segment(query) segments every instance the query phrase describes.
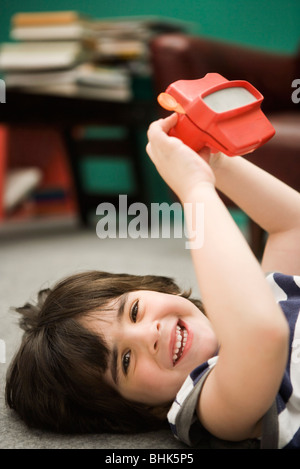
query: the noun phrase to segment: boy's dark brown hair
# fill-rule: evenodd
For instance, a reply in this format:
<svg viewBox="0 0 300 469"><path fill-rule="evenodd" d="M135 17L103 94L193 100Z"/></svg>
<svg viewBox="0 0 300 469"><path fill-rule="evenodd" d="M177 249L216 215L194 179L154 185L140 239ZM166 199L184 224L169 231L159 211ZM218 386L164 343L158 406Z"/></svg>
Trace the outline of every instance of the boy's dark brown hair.
<svg viewBox="0 0 300 469"><path fill-rule="evenodd" d="M105 382L103 375L108 365L109 352L104 339L88 330L80 323L80 319L88 313L105 309L111 301L130 291L149 290L187 297L203 311L201 301L189 298L190 292L182 292L172 279L160 276L141 276L93 271L73 275L59 282L54 288L40 291L36 304L27 304L15 310L22 314L20 325L24 330L22 343L8 370L6 386L6 402L29 426L64 433L115 432L125 433L157 429L165 424L167 408L153 409L146 405L128 401L121 396Z"/></svg>

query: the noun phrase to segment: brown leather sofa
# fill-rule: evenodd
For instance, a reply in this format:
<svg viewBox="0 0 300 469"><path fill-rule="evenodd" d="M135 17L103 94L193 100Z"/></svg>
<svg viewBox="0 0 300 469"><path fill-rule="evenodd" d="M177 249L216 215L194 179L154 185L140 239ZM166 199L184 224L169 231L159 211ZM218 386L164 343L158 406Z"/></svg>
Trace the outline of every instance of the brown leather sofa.
<svg viewBox="0 0 300 469"><path fill-rule="evenodd" d="M262 109L275 127L276 135L266 144L248 157L253 162L300 191L300 104L293 102L292 93L296 90L292 86L292 82L296 79L300 79L300 48L296 54L280 54L196 36L190 36L183 34L167 34L154 38L150 46L154 82L157 93L164 91L169 84L180 79L195 79L203 77L207 72L218 72L229 80L238 79L247 80L263 94L264 98ZM250 221L250 244L255 254L259 257L262 251L265 238L264 233L257 225ZM167 115L165 111L159 109L160 115ZM233 203L225 198L225 202L229 205Z"/></svg>

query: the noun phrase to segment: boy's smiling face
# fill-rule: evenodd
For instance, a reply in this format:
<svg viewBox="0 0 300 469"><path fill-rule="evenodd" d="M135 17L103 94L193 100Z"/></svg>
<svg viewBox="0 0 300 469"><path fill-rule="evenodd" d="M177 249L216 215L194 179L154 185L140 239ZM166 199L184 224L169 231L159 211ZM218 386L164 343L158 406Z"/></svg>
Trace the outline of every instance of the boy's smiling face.
<svg viewBox="0 0 300 469"><path fill-rule="evenodd" d="M189 373L196 367L216 354L218 349L218 342L209 320L192 302L180 296L150 291L135 291L122 296L118 301L112 302L111 308L112 312L107 314L107 318L103 319L103 312L97 312L85 317L82 321L87 328L101 335L104 339L110 352L110 356L106 373L107 381L125 398L150 405L160 405L172 401Z"/></svg>

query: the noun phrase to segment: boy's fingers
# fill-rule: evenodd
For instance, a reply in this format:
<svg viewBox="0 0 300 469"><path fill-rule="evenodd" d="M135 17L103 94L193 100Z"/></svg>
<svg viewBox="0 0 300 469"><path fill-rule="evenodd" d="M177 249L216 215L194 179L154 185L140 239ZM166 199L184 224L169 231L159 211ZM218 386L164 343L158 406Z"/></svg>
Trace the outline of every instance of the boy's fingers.
<svg viewBox="0 0 300 469"><path fill-rule="evenodd" d="M162 132L167 133L169 132L171 128L175 126L177 121L177 114L175 113L170 116L164 119L160 119L156 121L151 124L148 130L148 138L151 139L154 134L158 131L164 131Z"/></svg>
<svg viewBox="0 0 300 469"><path fill-rule="evenodd" d="M162 120L162 122L161 127L163 131L168 132L169 132L171 128L175 126L177 122L178 116L176 113L174 113Z"/></svg>

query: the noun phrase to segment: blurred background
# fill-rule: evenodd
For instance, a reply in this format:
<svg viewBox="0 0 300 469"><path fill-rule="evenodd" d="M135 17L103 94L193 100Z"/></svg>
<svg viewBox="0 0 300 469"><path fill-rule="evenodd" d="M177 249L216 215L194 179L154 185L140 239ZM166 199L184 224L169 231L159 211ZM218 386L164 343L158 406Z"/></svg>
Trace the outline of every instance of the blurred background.
<svg viewBox="0 0 300 469"><path fill-rule="evenodd" d="M1 342L0 373L0 448L183 448L168 432L143 437L105 436L62 436L28 429L8 411L3 398L6 368L21 339L16 314L9 312L11 306L20 306L30 299L34 300L39 289L49 287L63 276L84 270L95 269L138 274L159 274L173 277L184 289L191 287L195 296L200 296L189 252L185 247L185 239L123 239L98 239L95 228L97 222L96 207L102 202L112 201L118 211L118 194L128 194L128 202L174 202L174 198L157 173L145 152L147 126L163 112L156 103L156 95L175 79L198 79L210 72L217 72L229 79L247 79L264 94L263 109L276 129L276 137L250 156L253 161L300 190L300 145L299 92L295 91L296 100L292 101L293 81L300 78L300 0L123 0L0 0L0 79L0 161L0 338ZM266 235L228 200L224 200L256 255L260 258Z"/></svg>
<svg viewBox="0 0 300 469"><path fill-rule="evenodd" d="M6 107L1 109L0 150L0 184L2 188L0 202L0 220L5 222L26 219L36 220L47 216L78 216L84 225L89 225L94 217L96 204L104 200L112 200L119 193L133 194L133 199L148 203L174 200L145 155L146 131L148 124L160 114L155 98L163 85L159 70L155 70L155 58L150 43L159 35L175 32L265 52L290 57L298 53L300 6L298 0L246 0L242 1L212 0L205 2L197 0L180 1L176 0L141 2L136 0L122 1L71 0L38 1L0 0L0 74L6 85ZM75 118L74 106L78 114L93 116L97 112L103 116L102 123L91 119L90 126L79 116ZM124 103L131 105L133 117L128 117L128 122L118 118ZM116 103L110 110L116 117L109 116L103 100ZM92 139L95 145L82 148L82 140ZM272 73L268 78L270 89L278 78ZM66 123L66 113L73 116L73 122ZM70 15L51 18L52 12ZM218 71L218 61L213 68L203 71ZM231 60L243 55L242 48ZM276 68L284 74L284 64ZM232 78L243 78L242 71ZM243 222L243 215L236 211L237 216ZM109 144L113 140L119 142L119 146ZM46 13L45 17L35 16L37 13ZM71 98L76 98L71 109ZM62 120L60 128L55 124ZM173 78L186 78L180 75ZM252 81L255 86L261 85Z"/></svg>

